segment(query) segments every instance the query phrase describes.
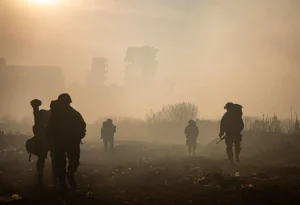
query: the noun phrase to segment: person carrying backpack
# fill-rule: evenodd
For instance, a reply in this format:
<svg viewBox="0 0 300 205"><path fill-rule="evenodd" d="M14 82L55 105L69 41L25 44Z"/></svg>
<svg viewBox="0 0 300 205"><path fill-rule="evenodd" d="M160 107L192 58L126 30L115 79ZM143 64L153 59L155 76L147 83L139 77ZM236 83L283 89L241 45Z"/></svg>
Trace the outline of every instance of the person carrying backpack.
<svg viewBox="0 0 300 205"><path fill-rule="evenodd" d="M68 180L70 187L73 191L77 191L77 183L74 176L79 166L80 154L80 148L81 140L85 137L86 133L86 124L81 114L77 111L70 105L72 102L71 97L66 93L60 94L57 100L51 102L51 115L49 121L47 130L52 142L52 147L55 167L60 185L60 190L62 194L65 194L66 188L66 176ZM68 167L66 167L67 159L68 157Z"/></svg>
<svg viewBox="0 0 300 205"><path fill-rule="evenodd" d="M46 126L48 122L50 114L50 110L39 109L39 108L42 104L41 100L35 99L30 102L30 103L33 109L34 121L33 131L34 137L26 141L26 148L29 154L33 154L37 156L38 158L36 164L37 171L38 175L38 183L39 185L43 185L43 172L48 153L50 150L50 145L47 137L46 130ZM56 175L54 169L53 170L53 178L54 184L56 179ZM52 165L53 167L53 162Z"/></svg>
<svg viewBox="0 0 300 205"><path fill-rule="evenodd" d="M244 125L242 117L243 113L242 112L242 106L238 104L234 104L230 102L225 105L224 109L228 110L227 111L223 116L221 120L219 137L222 138L225 133L226 152L227 150L228 159L232 164L233 162L233 146L234 144L235 152L235 158L237 163L241 162L240 161L240 157L242 136L241 132L243 131L244 127Z"/></svg>

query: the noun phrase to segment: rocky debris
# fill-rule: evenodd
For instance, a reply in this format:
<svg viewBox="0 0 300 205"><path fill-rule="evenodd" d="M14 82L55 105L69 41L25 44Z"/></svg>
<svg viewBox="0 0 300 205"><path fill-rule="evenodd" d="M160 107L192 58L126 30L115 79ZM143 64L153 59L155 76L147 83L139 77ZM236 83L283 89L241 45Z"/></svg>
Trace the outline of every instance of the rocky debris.
<svg viewBox="0 0 300 205"><path fill-rule="evenodd" d="M21 200L22 198L20 195L16 194L12 194L10 197L6 196L1 196L0 194L0 204L4 203L2 204L4 204L18 200Z"/></svg>
<svg viewBox="0 0 300 205"><path fill-rule="evenodd" d="M300 191L300 177L298 176L299 168L296 166L284 166L281 164L271 167L265 167L261 165L249 165L245 164L238 166L230 166L222 161L216 161L205 158L187 159L186 157L178 158L174 157L168 158L162 157L157 154L153 155L151 151L140 151L138 157L135 149L133 154L131 146L127 149L123 146L124 154L112 157L105 161L98 161L98 150L94 149L81 152L83 157L77 175L80 191L79 195L65 201L68 204L146 204L221 204L258 204L291 204L291 199L299 203ZM10 188L4 190L0 180L0 193L3 192L1 200L13 200L10 193L17 193L21 195L22 199L10 202L21 204L64 204L51 199L55 195L46 187L47 199L42 195L39 199L36 192L29 189L35 178L35 163L28 163L26 154L18 154L20 159L18 167L11 163L13 155L7 155L8 160L1 161L0 168L0 179L4 181ZM46 184L51 183L51 167L48 159L45 171ZM38 199L42 203L34 203Z"/></svg>

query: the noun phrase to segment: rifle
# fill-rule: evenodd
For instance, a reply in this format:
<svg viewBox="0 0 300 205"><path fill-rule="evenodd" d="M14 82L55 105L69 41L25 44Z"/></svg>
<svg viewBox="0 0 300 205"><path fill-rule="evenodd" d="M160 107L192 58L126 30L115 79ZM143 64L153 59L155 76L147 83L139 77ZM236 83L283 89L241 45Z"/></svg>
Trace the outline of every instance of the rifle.
<svg viewBox="0 0 300 205"><path fill-rule="evenodd" d="M31 162L31 152L29 155L29 162Z"/></svg>
<svg viewBox="0 0 300 205"><path fill-rule="evenodd" d="M220 139L216 144L218 144L225 139L225 136L221 138Z"/></svg>

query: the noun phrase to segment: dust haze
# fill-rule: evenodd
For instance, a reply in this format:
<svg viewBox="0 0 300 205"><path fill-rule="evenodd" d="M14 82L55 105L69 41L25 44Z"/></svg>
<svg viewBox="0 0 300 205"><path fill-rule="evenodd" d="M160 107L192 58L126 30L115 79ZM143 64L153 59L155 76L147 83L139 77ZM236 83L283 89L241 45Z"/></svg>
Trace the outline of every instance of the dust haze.
<svg viewBox="0 0 300 205"><path fill-rule="evenodd" d="M267 0L261 1L206 1L158 0L150 1L124 0L74 1L60 0L53 4L39 4L32 0L25 1L17 0L10 1L1 0L0 56L4 58L7 65L38 66L60 67L63 73L63 85L52 92L39 90L38 82L34 80L26 81L26 86L20 83L19 90L7 95L10 87L2 82L1 89L2 94L0 111L2 115L10 115L19 119L31 116L30 100L34 98L43 98L43 106L48 109L50 100L56 99L60 92L69 92L73 99L73 105L81 111L87 122L94 122L104 116L125 116L144 119L151 109L158 110L165 104L187 101L196 104L199 110L199 119L219 119L223 113L222 108L227 101L239 102L244 108L244 116L259 116L263 113L276 114L284 118L288 117L291 105L295 111L299 108L299 97L297 93L299 74L299 51L300 47L299 34L299 12L300 5L298 1ZM156 54L157 68L152 81L147 84L142 78L140 73L143 67L136 68L135 84L128 86L125 68L128 63L124 61L128 47L149 46L159 50ZM93 57L108 59L108 74L103 85L88 86ZM25 92L21 90L25 87L31 91ZM52 82L58 81L53 77Z"/></svg>
<svg viewBox="0 0 300 205"><path fill-rule="evenodd" d="M79 0L0 0L0 203L19 204L123 204L190 204L300 204L300 125L298 117L300 98L298 94L300 68L300 1L294 0Z"/></svg>

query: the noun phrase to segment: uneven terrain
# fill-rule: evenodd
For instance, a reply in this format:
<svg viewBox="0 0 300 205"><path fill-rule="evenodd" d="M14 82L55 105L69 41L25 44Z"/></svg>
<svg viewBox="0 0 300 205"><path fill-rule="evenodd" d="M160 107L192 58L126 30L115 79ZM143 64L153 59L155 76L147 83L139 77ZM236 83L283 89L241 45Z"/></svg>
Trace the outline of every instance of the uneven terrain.
<svg viewBox="0 0 300 205"><path fill-rule="evenodd" d="M86 143L82 144L81 164L76 176L79 183L79 193L75 195L70 195L65 199L59 199L52 184L50 161L49 156L45 172L45 186L42 188L35 185L35 157L28 163L28 154L23 150L5 149L0 152L0 203L9 204L88 204L150 204L161 205L166 204L170 205L181 204L276 204L300 204L300 170L298 166L300 162L297 158L289 162L282 160L272 160L258 156L250 158L245 156L242 163L238 165L229 165L225 158L214 159L202 156L202 146L195 157L187 157L185 145L151 143L134 141L116 142L115 154L105 155L101 143ZM220 143L219 148L224 150L225 146Z"/></svg>

